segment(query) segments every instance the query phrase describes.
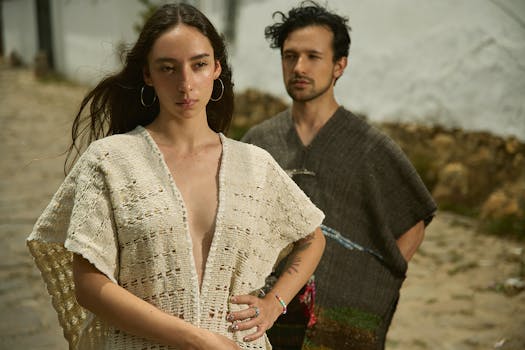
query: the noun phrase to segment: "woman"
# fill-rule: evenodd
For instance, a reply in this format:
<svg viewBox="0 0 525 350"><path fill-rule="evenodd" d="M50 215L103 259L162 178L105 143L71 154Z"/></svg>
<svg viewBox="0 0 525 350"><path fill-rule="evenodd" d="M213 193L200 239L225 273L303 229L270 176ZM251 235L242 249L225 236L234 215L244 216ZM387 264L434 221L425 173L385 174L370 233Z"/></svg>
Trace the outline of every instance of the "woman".
<svg viewBox="0 0 525 350"><path fill-rule="evenodd" d="M233 104L231 76L223 41L207 18L191 5L164 5L146 23L121 72L102 81L85 98L74 122L72 151L84 129L89 131L89 146L75 164L28 238L28 245L46 282L70 348L107 349L270 349L265 333L315 269L324 248L324 238L319 229L323 216L264 150L228 139L222 134L230 123ZM263 298L255 296L282 250L295 241L288 271ZM90 112L86 119L81 116L89 103Z"/></svg>

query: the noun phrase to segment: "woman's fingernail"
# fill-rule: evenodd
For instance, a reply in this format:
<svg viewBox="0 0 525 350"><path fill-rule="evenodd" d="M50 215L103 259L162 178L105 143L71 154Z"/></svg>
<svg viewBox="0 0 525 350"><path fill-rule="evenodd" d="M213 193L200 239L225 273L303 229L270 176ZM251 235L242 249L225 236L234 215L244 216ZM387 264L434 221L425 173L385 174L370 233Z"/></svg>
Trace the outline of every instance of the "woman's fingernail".
<svg viewBox="0 0 525 350"><path fill-rule="evenodd" d="M233 321L234 319L234 318L233 314L228 314L227 319L229 321Z"/></svg>
<svg viewBox="0 0 525 350"><path fill-rule="evenodd" d="M236 300L235 296L231 296L230 299L231 302L235 302Z"/></svg>

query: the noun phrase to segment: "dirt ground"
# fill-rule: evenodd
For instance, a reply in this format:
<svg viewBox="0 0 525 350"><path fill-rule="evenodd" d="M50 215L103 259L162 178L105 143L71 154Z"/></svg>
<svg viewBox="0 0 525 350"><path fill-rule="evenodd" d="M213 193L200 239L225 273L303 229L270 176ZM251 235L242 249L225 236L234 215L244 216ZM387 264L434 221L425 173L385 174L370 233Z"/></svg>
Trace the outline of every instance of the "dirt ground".
<svg viewBox="0 0 525 350"><path fill-rule="evenodd" d="M0 236L0 349L35 349L58 350L67 348L45 288L25 246L25 240L35 221L63 179L63 152L68 141L70 124L86 88L66 83L40 83L35 81L31 71L9 69L0 64ZM448 213L439 213L427 231L424 243L410 264L408 276L403 288L400 303L388 336L387 349L456 349L460 350L489 349L525 349L525 291L520 292L505 284L510 278L525 277L525 243L483 235L476 231L476 221Z"/></svg>

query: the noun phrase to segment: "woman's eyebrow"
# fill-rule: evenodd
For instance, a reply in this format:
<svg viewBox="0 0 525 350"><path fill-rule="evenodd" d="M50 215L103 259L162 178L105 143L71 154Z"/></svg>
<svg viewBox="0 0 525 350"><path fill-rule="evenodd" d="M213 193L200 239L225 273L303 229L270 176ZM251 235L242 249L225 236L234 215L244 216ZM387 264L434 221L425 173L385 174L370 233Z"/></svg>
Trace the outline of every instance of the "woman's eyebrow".
<svg viewBox="0 0 525 350"><path fill-rule="evenodd" d="M160 57L156 59L155 58L155 63L161 63L168 62L172 63L174 62L178 62L178 60L174 58L166 57ZM202 53L191 57L190 60L193 61L198 60L204 58L210 57L210 54L206 53Z"/></svg>

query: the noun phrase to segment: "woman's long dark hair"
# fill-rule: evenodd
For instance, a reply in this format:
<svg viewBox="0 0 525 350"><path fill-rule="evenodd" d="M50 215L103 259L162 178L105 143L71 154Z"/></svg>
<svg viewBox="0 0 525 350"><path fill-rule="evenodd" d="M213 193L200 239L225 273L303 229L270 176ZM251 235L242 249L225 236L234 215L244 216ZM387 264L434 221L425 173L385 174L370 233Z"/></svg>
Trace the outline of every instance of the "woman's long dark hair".
<svg viewBox="0 0 525 350"><path fill-rule="evenodd" d="M214 58L220 62L222 69L220 77L224 85L224 92L222 98L218 101L210 100L206 108L208 123L211 129L217 132L226 132L230 126L233 110L233 86L231 70L227 60L227 52L223 38L204 14L190 4L164 4L146 22L135 45L126 55L124 67L119 73L106 77L84 97L73 123L72 132L72 143L68 149L64 169L68 171L77 158L83 147L100 138L114 134L125 133L132 130L139 125L145 126L153 121L160 111L158 99L149 107L144 107L141 103L141 90L145 83L143 79L143 70L147 65L147 57L154 43L160 35L181 23L197 28L202 34L208 38L214 51ZM222 88L217 79L214 84L212 97L219 96ZM151 93L147 94L149 87L145 86L145 103L149 103L153 97ZM89 108L89 113L83 114Z"/></svg>

